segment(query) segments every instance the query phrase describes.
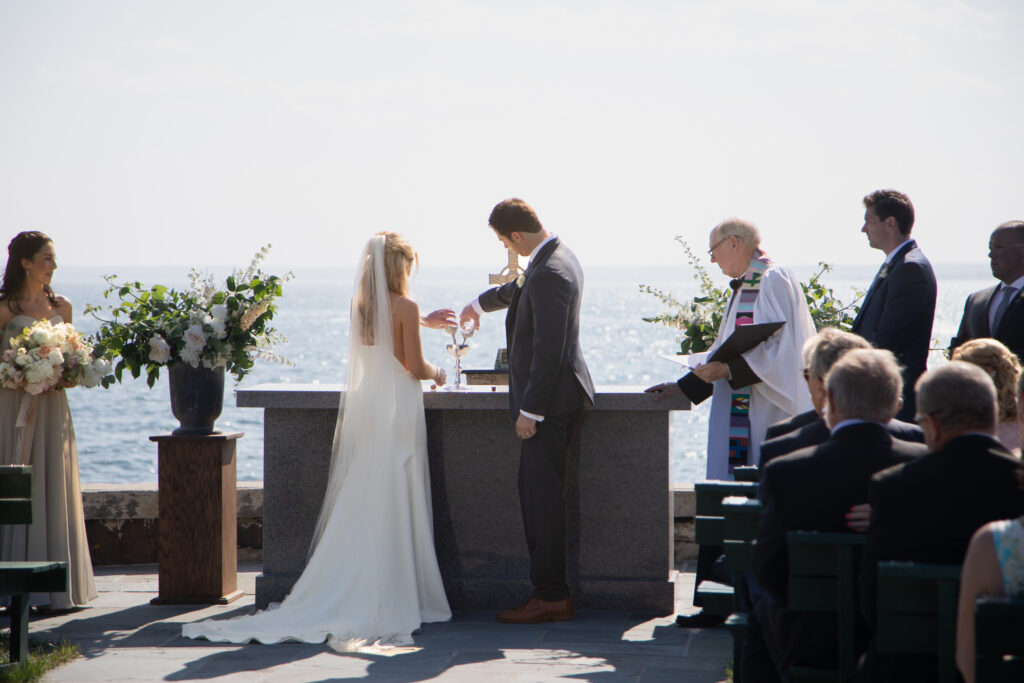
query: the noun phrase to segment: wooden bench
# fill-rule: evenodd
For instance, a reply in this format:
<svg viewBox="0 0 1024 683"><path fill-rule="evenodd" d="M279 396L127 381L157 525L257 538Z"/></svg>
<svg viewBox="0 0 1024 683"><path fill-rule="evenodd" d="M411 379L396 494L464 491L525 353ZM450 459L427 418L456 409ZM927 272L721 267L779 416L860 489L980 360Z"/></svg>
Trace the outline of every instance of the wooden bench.
<svg viewBox="0 0 1024 683"><path fill-rule="evenodd" d="M802 531L792 531L787 534L788 567L787 606L792 611L828 613L835 615L838 632L838 669L829 669L800 666L790 667L792 681L845 681L852 678L857 664L856 639L856 626L858 615L857 587L865 538L864 534L830 533Z"/></svg>
<svg viewBox="0 0 1024 683"><path fill-rule="evenodd" d="M726 497L735 496L750 498L757 498L758 484L749 482L709 481L695 483L696 505L695 540L698 545L724 546L724 520L722 502ZM727 616L733 612L734 591L732 587L709 581L703 581L695 590L705 613Z"/></svg>
<svg viewBox="0 0 1024 683"><path fill-rule="evenodd" d="M10 663L16 663L28 658L28 646L29 598L31 592L67 592L67 562L0 562L0 598L9 598L8 614L10 618ZM30 524L32 520L32 468L28 466L0 466L0 524Z"/></svg>
<svg viewBox="0 0 1024 683"><path fill-rule="evenodd" d="M975 606L975 667L976 683L1019 683L1024 680L1024 599L988 597L978 597Z"/></svg>
<svg viewBox="0 0 1024 683"><path fill-rule="evenodd" d="M960 565L953 565L887 561L879 563L878 574L876 648L879 653L924 656L922 666L937 667L938 680L942 683L958 680L955 659L955 645L958 593L961 569Z"/></svg>
<svg viewBox="0 0 1024 683"><path fill-rule="evenodd" d="M724 561L725 567L733 573L737 580L751 570L752 545L757 536L762 508L761 501L740 496L732 496L722 499ZM733 638L733 661L734 683L742 683L740 663L750 616L740 604L739 591L733 590L733 610L724 623Z"/></svg>

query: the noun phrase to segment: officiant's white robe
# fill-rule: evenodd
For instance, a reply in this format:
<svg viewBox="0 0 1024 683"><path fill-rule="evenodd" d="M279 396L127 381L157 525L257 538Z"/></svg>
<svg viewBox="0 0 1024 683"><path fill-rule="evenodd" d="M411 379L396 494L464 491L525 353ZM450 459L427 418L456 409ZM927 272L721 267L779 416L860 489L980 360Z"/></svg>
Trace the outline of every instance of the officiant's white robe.
<svg viewBox="0 0 1024 683"><path fill-rule="evenodd" d="M802 348L806 340L816 333L804 295L797 279L788 269L773 263L764 271L759 295L754 305L754 323L785 321L785 325L767 340L745 353L743 357L761 382L752 385L749 415L751 430L749 465L757 465L766 428L773 423L811 409L813 405L802 372ZM715 381L709 422L707 478L722 480L731 478L728 472L728 436L732 390L727 379ZM735 331L737 301L734 300L715 342L708 351L709 355Z"/></svg>

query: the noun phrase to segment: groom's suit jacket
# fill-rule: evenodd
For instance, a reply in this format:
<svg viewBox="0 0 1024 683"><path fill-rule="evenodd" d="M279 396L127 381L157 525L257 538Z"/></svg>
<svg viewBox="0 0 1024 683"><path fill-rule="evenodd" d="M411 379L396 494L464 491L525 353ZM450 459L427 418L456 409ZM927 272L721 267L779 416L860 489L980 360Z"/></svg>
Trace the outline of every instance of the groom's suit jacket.
<svg viewBox="0 0 1024 683"><path fill-rule="evenodd" d="M892 351L904 369L904 406L897 417L907 420L914 412L914 385L926 368L936 301L936 280L930 262L912 239L897 252L889 263L885 277L880 271L871 284L853 324L852 331L864 337L875 347Z"/></svg>
<svg viewBox="0 0 1024 683"><path fill-rule="evenodd" d="M509 362L509 385L510 411L514 420L523 411L542 416L569 414L583 408L584 399L593 404L594 388L579 342L579 314L583 283L583 272L574 254L555 237L542 247L528 266L522 286L513 281L486 291L477 300L484 311L489 312L507 308L506 331Z"/></svg>
<svg viewBox="0 0 1024 683"><path fill-rule="evenodd" d="M961 344L973 339L989 337L997 339L1013 351L1022 362L1024 362L1024 298L1019 291L1008 307L997 329L993 332L989 327L989 313L991 301L998 289L998 285L972 293L966 301L963 315L958 332L950 341L950 353Z"/></svg>

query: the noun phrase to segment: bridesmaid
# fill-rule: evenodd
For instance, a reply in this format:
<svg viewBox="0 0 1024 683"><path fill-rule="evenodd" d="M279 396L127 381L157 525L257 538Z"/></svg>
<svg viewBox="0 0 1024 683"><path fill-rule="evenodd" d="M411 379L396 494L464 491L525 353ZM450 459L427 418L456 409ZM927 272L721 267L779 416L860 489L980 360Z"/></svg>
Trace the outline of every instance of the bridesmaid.
<svg viewBox="0 0 1024 683"><path fill-rule="evenodd" d="M87 603L97 596L86 534L74 430L65 392L59 389L34 397L23 392L0 389L0 464L27 464L33 466L33 524L0 526L0 561L67 561L69 568L68 592L32 594L30 603L48 611L69 610ZM72 306L69 300L53 292L50 283L57 267L55 250L51 239L40 231L25 231L15 236L8 246L8 259L0 286L0 344L4 350L9 347L9 340L36 321L46 319L55 322L72 323ZM23 415L24 426L18 426L19 414Z"/></svg>

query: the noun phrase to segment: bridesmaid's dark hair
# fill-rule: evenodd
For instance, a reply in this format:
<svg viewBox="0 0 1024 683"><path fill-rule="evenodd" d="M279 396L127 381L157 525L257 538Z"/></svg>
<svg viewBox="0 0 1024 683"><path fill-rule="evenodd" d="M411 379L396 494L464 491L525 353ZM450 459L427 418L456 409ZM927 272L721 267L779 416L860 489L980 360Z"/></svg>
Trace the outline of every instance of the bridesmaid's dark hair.
<svg viewBox="0 0 1024 683"><path fill-rule="evenodd" d="M0 300L6 301L13 313L21 312L20 306L17 302L17 297L23 287L25 279L25 270L21 263L22 259L33 259L45 245L52 243L52 239L40 231L23 231L15 236L8 245L8 259L0 286ZM57 297L50 287L44 284L44 292L51 304L56 308L59 304Z"/></svg>

